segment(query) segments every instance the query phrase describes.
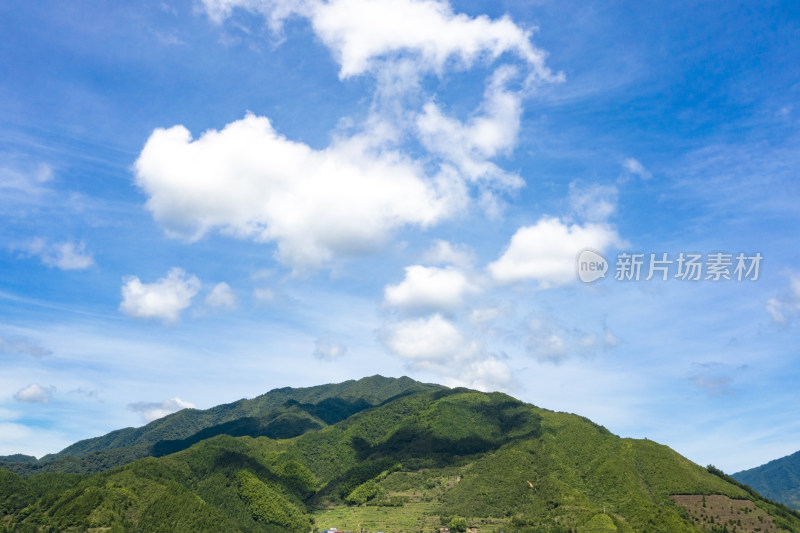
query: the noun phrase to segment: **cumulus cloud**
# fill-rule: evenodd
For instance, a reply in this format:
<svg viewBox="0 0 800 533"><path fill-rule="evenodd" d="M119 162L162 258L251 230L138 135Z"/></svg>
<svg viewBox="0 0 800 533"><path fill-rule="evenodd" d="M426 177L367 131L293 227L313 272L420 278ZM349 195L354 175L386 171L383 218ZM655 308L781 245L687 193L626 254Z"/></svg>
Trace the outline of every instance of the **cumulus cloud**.
<svg viewBox="0 0 800 533"><path fill-rule="evenodd" d="M205 303L212 307L230 310L236 309L237 304L237 299L236 294L228 284L224 282L221 282L214 286L210 293L206 296Z"/></svg>
<svg viewBox="0 0 800 533"><path fill-rule="evenodd" d="M464 296L468 293L478 291L477 287L470 283L465 275L460 271L452 267L440 268L415 265L405 268L405 279L399 284L386 286L384 292L386 304L405 309L427 309L452 310L463 305Z"/></svg>
<svg viewBox="0 0 800 533"><path fill-rule="evenodd" d="M190 275L180 268L172 268L166 277L160 279L153 283L142 283L138 277L133 276L125 278L122 288L122 301L119 307L120 311L134 318L159 319L167 323L174 323L179 320L181 312L190 306L192 298L196 295L202 285L196 276Z"/></svg>
<svg viewBox="0 0 800 533"><path fill-rule="evenodd" d="M331 51L340 66L340 78L346 78L384 67L386 62L393 62L400 53L419 70L440 72L446 67L468 68L478 60L494 60L504 53L513 53L528 64L535 75L544 79L556 78L545 65L545 53L531 45L531 32L517 25L507 16L494 20L484 15L473 17L455 13L447 2L432 0L334 0L325 2L317 0L203 0L203 4L210 18L219 23L229 16L235 7L262 13L276 30L287 17L298 16L309 19L315 33Z"/></svg>
<svg viewBox="0 0 800 533"><path fill-rule="evenodd" d="M0 353L9 353L27 355L37 358L41 358L52 354L51 350L30 339L23 337L16 337L4 338L0 337Z"/></svg>
<svg viewBox="0 0 800 533"><path fill-rule="evenodd" d="M387 326L383 334L383 342L393 353L404 359L411 361L439 362L459 356L472 349L466 342L458 328L452 323L437 313L429 317L403 321Z"/></svg>
<svg viewBox="0 0 800 533"><path fill-rule="evenodd" d="M506 363L481 349L477 342L467 339L456 324L446 319L437 313L423 318L402 321L384 326L381 332L381 340L392 353L405 361L410 368L432 372L438 375L447 384L453 386L467 386L483 390L506 390L514 384L512 372Z"/></svg>
<svg viewBox="0 0 800 533"><path fill-rule="evenodd" d="M635 176L640 178L644 180L649 180L653 175L643 166L641 162L633 158L627 158L623 163L623 169L631 176Z"/></svg>
<svg viewBox="0 0 800 533"><path fill-rule="evenodd" d="M140 414L143 422L147 423L186 408L195 408L194 404L184 401L176 397L159 402L138 402L127 405L129 409Z"/></svg>
<svg viewBox="0 0 800 533"><path fill-rule="evenodd" d="M606 185L593 184L586 186L573 181L569 188L569 200L570 206L577 217L584 221L593 222L603 222L607 220L616 212L619 193L617 187Z"/></svg>
<svg viewBox="0 0 800 533"><path fill-rule="evenodd" d="M170 235L196 240L213 231L277 245L276 258L296 271L324 266L339 257L371 251L386 241L394 231L404 227L429 228L469 206L473 191L490 214L501 209L497 193L522 187L521 177L503 170L489 159L508 153L516 145L523 100L535 82L561 80L544 65L545 53L531 44L531 32L505 17L493 20L485 16L472 17L455 13L447 2L431 0L204 0L203 5L210 19L222 24L236 8L263 15L276 32L288 17L303 17L340 66L340 79L369 74L376 79L376 89L364 122L354 126L352 137L335 136L328 148L315 149L277 133L268 118L249 115L218 130L206 131L195 140L183 126L154 130L135 164L136 182L148 197L147 208ZM432 95L423 95L422 76L472 68L475 64L492 68L482 105L466 121L447 116ZM403 150L407 142L414 144L414 157ZM418 140L430 153L418 155ZM505 63L492 69L497 60Z"/></svg>
<svg viewBox="0 0 800 533"><path fill-rule="evenodd" d="M450 385L464 386L475 389L485 391L508 390L515 382L511 369L505 362L494 357L490 356L485 358L468 363L461 371L456 378L452 378L448 381Z"/></svg>
<svg viewBox="0 0 800 533"><path fill-rule="evenodd" d="M566 223L556 218L544 217L534 225L519 228L500 258L488 265L488 270L495 280L501 283L509 283L527 280L536 280L541 288L567 284L576 280L575 263L580 251L590 248L601 252L612 246L620 247L625 244L616 231L607 224L591 223L583 225Z"/></svg>
<svg viewBox="0 0 800 533"><path fill-rule="evenodd" d="M346 354L347 348L343 344L338 344L327 338L318 338L315 342L315 348L313 354L317 359L332 361L340 358Z"/></svg>
<svg viewBox="0 0 800 533"><path fill-rule="evenodd" d="M55 388L51 386L46 387L35 383L27 386L19 390L14 396L17 401L25 403L49 403L52 395L55 392Z"/></svg>
<svg viewBox="0 0 800 533"><path fill-rule="evenodd" d="M341 141L324 150L315 150L304 144L289 140L277 133L267 118L248 115L218 131L207 131L195 141L183 126L155 130L135 163L137 184L148 194L147 207L170 234L196 240L212 230L264 242L277 241L279 260L295 267L318 266L330 260L335 253L356 253L370 249L385 240L391 231L405 225L430 226L452 212L464 199L464 188L444 174L427 180L418 164L398 153L388 150L377 153L370 149L365 139L353 138Z"/></svg>
<svg viewBox="0 0 800 533"><path fill-rule="evenodd" d="M48 243L46 239L36 238L25 248L29 254L39 256L43 264L50 267L55 267L64 270L84 270L94 265L94 261L92 255L86 251L86 245L82 242L76 244L70 241L59 243Z"/></svg>
<svg viewBox="0 0 800 533"><path fill-rule="evenodd" d="M774 322L780 325L787 325L790 319L800 313L800 273L794 273L790 275L789 285L782 295L778 297L768 299L766 305L766 309Z"/></svg>

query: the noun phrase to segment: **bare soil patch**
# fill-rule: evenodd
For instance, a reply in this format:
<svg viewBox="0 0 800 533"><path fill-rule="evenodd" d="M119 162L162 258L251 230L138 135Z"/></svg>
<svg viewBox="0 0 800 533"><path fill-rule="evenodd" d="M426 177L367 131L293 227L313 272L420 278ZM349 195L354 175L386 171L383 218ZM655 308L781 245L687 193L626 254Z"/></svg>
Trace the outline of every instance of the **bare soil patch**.
<svg viewBox="0 0 800 533"><path fill-rule="evenodd" d="M671 495L671 499L677 504L686 509L695 524L708 531L719 532L726 531L732 533L770 533L779 531L770 516L751 501L743 499L735 499L722 495Z"/></svg>

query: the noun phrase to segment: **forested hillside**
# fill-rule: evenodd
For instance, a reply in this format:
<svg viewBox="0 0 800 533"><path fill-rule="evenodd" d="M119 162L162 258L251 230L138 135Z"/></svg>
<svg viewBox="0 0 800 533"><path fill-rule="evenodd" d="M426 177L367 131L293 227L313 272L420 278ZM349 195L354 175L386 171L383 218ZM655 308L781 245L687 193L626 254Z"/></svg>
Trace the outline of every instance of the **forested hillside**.
<svg viewBox="0 0 800 533"><path fill-rule="evenodd" d="M0 523L5 531L200 531L305 532L330 528L393 532L430 532L444 524L459 532L470 526L482 532L591 531L643 532L760 531L800 531L800 516L734 483L718 470L699 467L666 447L647 440L623 439L582 417L540 409L506 395L423 385L407 380L370 379L339 388L342 397L319 391L312 396L284 390L283 414L300 410L318 423L292 438L208 434L187 448L161 457L146 457L117 468L92 474L45 473L22 477L0 468ZM263 427L249 424L254 411L242 410L240 430ZM346 416L348 407L362 402L373 405Z"/></svg>
<svg viewBox="0 0 800 533"><path fill-rule="evenodd" d="M770 462L758 467L733 474L735 479L750 486L767 497L783 503L795 509L800 511L800 451L787 456Z"/></svg>

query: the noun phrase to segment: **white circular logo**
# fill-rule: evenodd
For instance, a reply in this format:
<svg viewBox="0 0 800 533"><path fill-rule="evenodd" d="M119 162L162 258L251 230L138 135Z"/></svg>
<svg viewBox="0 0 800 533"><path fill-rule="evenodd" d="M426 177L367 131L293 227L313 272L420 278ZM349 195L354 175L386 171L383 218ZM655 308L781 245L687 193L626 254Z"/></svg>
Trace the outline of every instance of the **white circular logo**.
<svg viewBox="0 0 800 533"><path fill-rule="evenodd" d="M605 258L595 251L586 249L579 254L577 261L577 270L579 279L587 284L595 281L600 278L604 278L608 269L608 263Z"/></svg>

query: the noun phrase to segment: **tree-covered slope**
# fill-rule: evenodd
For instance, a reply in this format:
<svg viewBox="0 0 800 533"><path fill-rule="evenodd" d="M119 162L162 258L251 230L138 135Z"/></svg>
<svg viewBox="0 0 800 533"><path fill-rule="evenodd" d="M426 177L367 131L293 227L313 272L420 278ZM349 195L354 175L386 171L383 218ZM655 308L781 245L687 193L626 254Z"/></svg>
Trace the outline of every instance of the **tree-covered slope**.
<svg viewBox="0 0 800 533"><path fill-rule="evenodd" d="M396 378L372 377L306 388L279 388L255 398L221 405L206 410L186 409L159 419L141 427L117 430L103 436L80 441L55 454L45 456L40 460L27 456L0 457L0 466L22 475L48 472L55 473L95 473L126 464L138 459L151 456L157 457L185 449L197 442L221 434L236 436L266 436L272 438L288 438L338 422L362 410L410 393L441 388L437 385L419 383L407 377Z"/></svg>
<svg viewBox="0 0 800 533"><path fill-rule="evenodd" d="M732 475L737 480L748 485L760 493L771 499L781 502L795 509L800 510L800 451L793 454L770 462L755 468L742 471Z"/></svg>
<svg viewBox="0 0 800 533"><path fill-rule="evenodd" d="M79 457L88 453L126 446L146 444L150 445L166 440L185 439L205 428L246 417L257 417L278 408L291 401L306 404L316 404L332 398L367 406L376 405L396 396L420 390L430 389L438 386L419 383L407 377L391 378L376 375L358 380L351 380L336 384L330 384L305 388L279 388L252 399L243 399L232 403L220 405L206 410L186 409L159 419L139 428L127 428L115 431L101 437L84 440L69 446L55 456L70 455Z"/></svg>
<svg viewBox="0 0 800 533"><path fill-rule="evenodd" d="M288 439L212 436L181 451L158 458L145 458L113 470L90 475L39 474L24 478L0 470L0 522L7 531L85 531L95 527L110 531L307 531L326 528L378 531L429 531L450 523L455 531L468 526L494 532L577 531L660 532L757 531L732 514L739 508L759 525L759 531L800 531L800 518L684 458L668 448L646 440L622 439L580 416L542 410L500 393L487 394L463 389L438 389L406 394L372 408L362 410L334 424ZM671 496L680 495L714 495L715 515L709 515L704 499L679 505ZM721 524L723 504L731 510Z"/></svg>

